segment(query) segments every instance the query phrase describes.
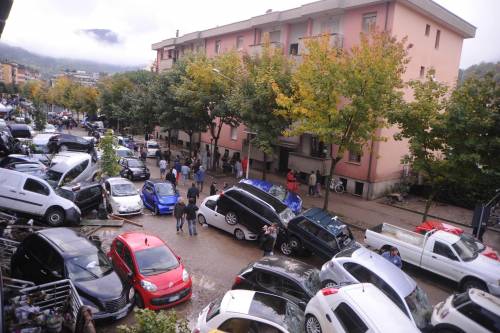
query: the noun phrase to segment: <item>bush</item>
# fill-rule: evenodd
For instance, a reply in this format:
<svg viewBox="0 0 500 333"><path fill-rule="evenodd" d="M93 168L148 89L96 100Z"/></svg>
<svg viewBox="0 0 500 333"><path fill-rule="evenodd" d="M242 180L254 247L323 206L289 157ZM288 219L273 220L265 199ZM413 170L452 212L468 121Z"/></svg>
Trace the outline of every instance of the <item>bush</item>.
<svg viewBox="0 0 500 333"><path fill-rule="evenodd" d="M136 309L135 312L136 324L132 326L122 325L118 327L118 332L121 333L189 333L188 322L186 319L179 319L175 311L170 311L166 312L162 311L157 312L146 309Z"/></svg>

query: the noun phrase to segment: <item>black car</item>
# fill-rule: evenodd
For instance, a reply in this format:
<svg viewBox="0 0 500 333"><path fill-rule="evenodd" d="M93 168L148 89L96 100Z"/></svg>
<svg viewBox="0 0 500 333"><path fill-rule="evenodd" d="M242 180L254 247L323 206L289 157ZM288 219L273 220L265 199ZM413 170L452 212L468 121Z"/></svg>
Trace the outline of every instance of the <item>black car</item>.
<svg viewBox="0 0 500 333"><path fill-rule="evenodd" d="M150 177L150 172L143 161L137 158L131 157L125 157L120 159L120 165L122 166L122 170L120 172L120 176L132 180L139 179L143 179L148 180Z"/></svg>
<svg viewBox="0 0 500 333"><path fill-rule="evenodd" d="M31 131L31 127L25 124L9 124L7 127L9 130L13 138L30 139L32 138Z"/></svg>
<svg viewBox="0 0 500 333"><path fill-rule="evenodd" d="M4 130L6 131L0 131L0 152L2 152L6 155L13 153L16 149L16 142L8 130Z"/></svg>
<svg viewBox="0 0 500 333"><path fill-rule="evenodd" d="M262 234L264 226L276 223L282 228L286 228L287 223L296 215L287 206L278 199L254 186L243 183L238 183L221 194L217 202L218 212L225 216L225 219L228 224L233 225L240 223L256 234Z"/></svg>
<svg viewBox="0 0 500 333"><path fill-rule="evenodd" d="M294 252L299 254L305 251L314 253L324 259L329 259L339 252L355 243L350 229L335 216L319 208L311 208L290 221L285 232L280 234L279 244L281 252L286 255L290 255Z"/></svg>
<svg viewBox="0 0 500 333"><path fill-rule="evenodd" d="M65 151L77 151L90 153L94 153L94 147L93 142L87 140L78 136L73 135L69 134L56 134L50 138L47 145L51 153L55 153Z"/></svg>
<svg viewBox="0 0 500 333"><path fill-rule="evenodd" d="M232 289L244 289L265 292L280 296L290 300L304 309L306 305L309 301L322 287L319 275L320 271L316 268L303 262L288 258L283 258L275 256L269 256L252 263L241 271L235 279Z"/></svg>
<svg viewBox="0 0 500 333"><path fill-rule="evenodd" d="M11 260L11 271L15 277L41 284L68 278L73 282L84 304L91 308L93 319L118 319L124 317L132 307L134 296L133 288L126 286L114 270L106 255L91 241L68 228L52 228L38 231L27 237L18 247Z"/></svg>
<svg viewBox="0 0 500 333"><path fill-rule="evenodd" d="M73 202L78 206L82 213L88 212L94 209L98 209L99 205L102 201L102 185L98 182L82 182L75 186L63 186L56 189L56 193L60 196L69 200Z"/></svg>

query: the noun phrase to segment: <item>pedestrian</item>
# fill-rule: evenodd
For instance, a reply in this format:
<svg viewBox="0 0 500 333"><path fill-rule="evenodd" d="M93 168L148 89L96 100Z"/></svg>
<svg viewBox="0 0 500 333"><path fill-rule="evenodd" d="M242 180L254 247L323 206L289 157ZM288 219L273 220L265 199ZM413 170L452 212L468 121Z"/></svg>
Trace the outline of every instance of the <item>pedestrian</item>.
<svg viewBox="0 0 500 333"><path fill-rule="evenodd" d="M189 179L190 167L186 164L184 164L181 168L182 179L183 181L183 185L186 185L187 180Z"/></svg>
<svg viewBox="0 0 500 333"><path fill-rule="evenodd" d="M149 140L149 136L148 133L145 133L144 138L145 141L148 141Z"/></svg>
<svg viewBox="0 0 500 333"><path fill-rule="evenodd" d="M224 182L223 185L223 190L227 190L229 188L229 184L226 182Z"/></svg>
<svg viewBox="0 0 500 333"><path fill-rule="evenodd" d="M175 174L176 170L173 168L171 168L167 174L166 173L165 180L171 182L175 189L176 187L176 178Z"/></svg>
<svg viewBox="0 0 500 333"><path fill-rule="evenodd" d="M400 268L402 268L402 261L400 256L396 247L392 247L391 246L390 251L383 252L382 255L383 257L395 265Z"/></svg>
<svg viewBox="0 0 500 333"><path fill-rule="evenodd" d="M142 149L140 156L141 154L141 160L145 162L147 157L147 154L146 149Z"/></svg>
<svg viewBox="0 0 500 333"><path fill-rule="evenodd" d="M243 171L242 164L239 158L235 160L235 169L236 177L237 179L242 178L243 175Z"/></svg>
<svg viewBox="0 0 500 333"><path fill-rule="evenodd" d="M316 181L315 194L317 197L321 197L321 178L320 171L318 170L316 170Z"/></svg>
<svg viewBox="0 0 500 333"><path fill-rule="evenodd" d="M160 179L164 179L162 178L166 177L167 161L163 158L159 161L160 175Z"/></svg>
<svg viewBox="0 0 500 333"><path fill-rule="evenodd" d="M262 240L261 247L263 251L263 256L270 256L274 255L274 248L276 243L278 232L278 227L276 223L274 223L269 226L267 226L267 225L263 227L264 233Z"/></svg>
<svg viewBox="0 0 500 333"><path fill-rule="evenodd" d="M311 171L311 172L308 179L308 184L309 188L308 191L308 195L312 196L315 194L316 184L316 173L313 171Z"/></svg>
<svg viewBox="0 0 500 333"><path fill-rule="evenodd" d="M198 187L200 192L204 192L203 191L205 176L205 169L203 165L201 165L195 175L196 181Z"/></svg>
<svg viewBox="0 0 500 333"><path fill-rule="evenodd" d="M193 199L195 204L198 197L199 199L199 193L200 193L194 182L193 182L191 187L189 188L187 192L187 196L188 200L189 200Z"/></svg>
<svg viewBox="0 0 500 333"><path fill-rule="evenodd" d="M175 172L177 184L179 184L179 183L181 172L182 165L181 165L180 161L177 155L177 157L174 163L174 167L176 171L176 174Z"/></svg>
<svg viewBox="0 0 500 333"><path fill-rule="evenodd" d="M220 156L221 156L219 151L218 146L215 150L213 159L214 158L216 170L219 169L220 163Z"/></svg>
<svg viewBox="0 0 500 333"><path fill-rule="evenodd" d="M182 198L179 197L178 201L177 202L174 207L174 215L176 219L176 232L179 233L179 231L183 231L182 226L183 228L185 214L185 210L186 206Z"/></svg>
<svg viewBox="0 0 500 333"><path fill-rule="evenodd" d="M214 181L213 181L210 187L210 196L216 195L217 193L217 186L216 188L217 183Z"/></svg>
<svg viewBox="0 0 500 333"><path fill-rule="evenodd" d="M297 193L298 191L298 185L293 168L288 173L286 178L287 182L287 190L293 193Z"/></svg>
<svg viewBox="0 0 500 333"><path fill-rule="evenodd" d="M191 236L195 236L197 235L196 226L196 212L198 209L193 198L190 198L189 201L188 205L184 208L185 215L188 222L189 234Z"/></svg>
<svg viewBox="0 0 500 333"><path fill-rule="evenodd" d="M248 157L246 156L245 155L242 161L242 169L244 175L245 173L245 177L246 176L248 165Z"/></svg>
<svg viewBox="0 0 500 333"><path fill-rule="evenodd" d="M157 149L155 153L156 163L157 166L159 166L159 163L161 159L161 150L159 149Z"/></svg>

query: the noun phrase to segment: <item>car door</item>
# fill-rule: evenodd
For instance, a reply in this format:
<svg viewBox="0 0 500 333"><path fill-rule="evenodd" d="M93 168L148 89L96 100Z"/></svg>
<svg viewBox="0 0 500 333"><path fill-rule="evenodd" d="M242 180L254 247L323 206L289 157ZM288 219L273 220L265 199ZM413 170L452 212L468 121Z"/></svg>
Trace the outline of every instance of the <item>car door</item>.
<svg viewBox="0 0 500 333"><path fill-rule="evenodd" d="M313 252L319 255L322 255L322 252L318 248L318 239L316 235L320 232L320 228L308 220L304 219L297 224L301 232L301 235L297 235L302 242L303 246Z"/></svg>
<svg viewBox="0 0 500 333"><path fill-rule="evenodd" d="M34 207L24 205L26 204L19 200L23 200L19 194L24 176L19 174L3 172L0 178L0 206L4 208L11 208L15 210L20 210L22 211L29 207L30 210Z"/></svg>
<svg viewBox="0 0 500 333"><path fill-rule="evenodd" d="M459 266L461 265L461 261L448 244L438 241L434 241L432 248L432 252L428 251L424 251L422 259L422 266L425 268L438 274L449 278L453 280L458 281L460 278Z"/></svg>
<svg viewBox="0 0 500 333"><path fill-rule="evenodd" d="M280 283L277 288L278 290L278 295L279 295L290 300L296 304L301 306L302 309L305 309L305 305L311 298L298 283L284 276L280 276Z"/></svg>
<svg viewBox="0 0 500 333"><path fill-rule="evenodd" d="M124 245L122 255L121 257L124 265L125 281L129 281L130 285L134 283L137 275L137 268L136 268L132 252L129 247L125 243ZM128 275L132 272L131 276Z"/></svg>
<svg viewBox="0 0 500 333"><path fill-rule="evenodd" d="M322 228L321 227L316 235L318 240L317 245L318 251L321 252L321 255L326 258L330 258L334 256L338 251L338 248L337 243L335 238L331 233L326 230Z"/></svg>
<svg viewBox="0 0 500 333"><path fill-rule="evenodd" d="M153 197L154 193L152 192L154 191L152 186L148 183L145 183L144 188L144 192L143 190L144 196L144 203L151 207L153 206L153 201L154 203Z"/></svg>
<svg viewBox="0 0 500 333"><path fill-rule="evenodd" d="M25 265L19 267L23 273L23 277L27 280L35 282L37 284L41 284L50 282L64 278L63 277L63 271L64 273L62 257L55 251L49 243L37 235L36 237L30 238L29 242L24 241L25 247L25 254L24 252Z"/></svg>
<svg viewBox="0 0 500 333"><path fill-rule="evenodd" d="M49 187L38 180L32 178L26 178L25 182L22 188L19 192L19 197L20 201L18 205L24 208L23 210L32 214L40 216L45 214L46 209L49 204L49 199L50 191Z"/></svg>
<svg viewBox="0 0 500 333"><path fill-rule="evenodd" d="M116 239L115 239L112 245L110 253L112 263L114 268L120 276L122 279L126 279L127 277L128 268L127 268L125 263L123 259L123 250L125 246L120 240Z"/></svg>

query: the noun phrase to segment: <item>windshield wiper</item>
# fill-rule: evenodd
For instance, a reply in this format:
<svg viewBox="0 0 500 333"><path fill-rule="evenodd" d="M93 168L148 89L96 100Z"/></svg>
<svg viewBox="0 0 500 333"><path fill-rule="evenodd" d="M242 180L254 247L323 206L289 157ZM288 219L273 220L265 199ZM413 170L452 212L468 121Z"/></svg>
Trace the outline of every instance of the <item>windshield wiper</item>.
<svg viewBox="0 0 500 333"><path fill-rule="evenodd" d="M88 269L87 268L75 263L70 263L82 269L87 272L96 279L100 278L99 277L99 276Z"/></svg>

